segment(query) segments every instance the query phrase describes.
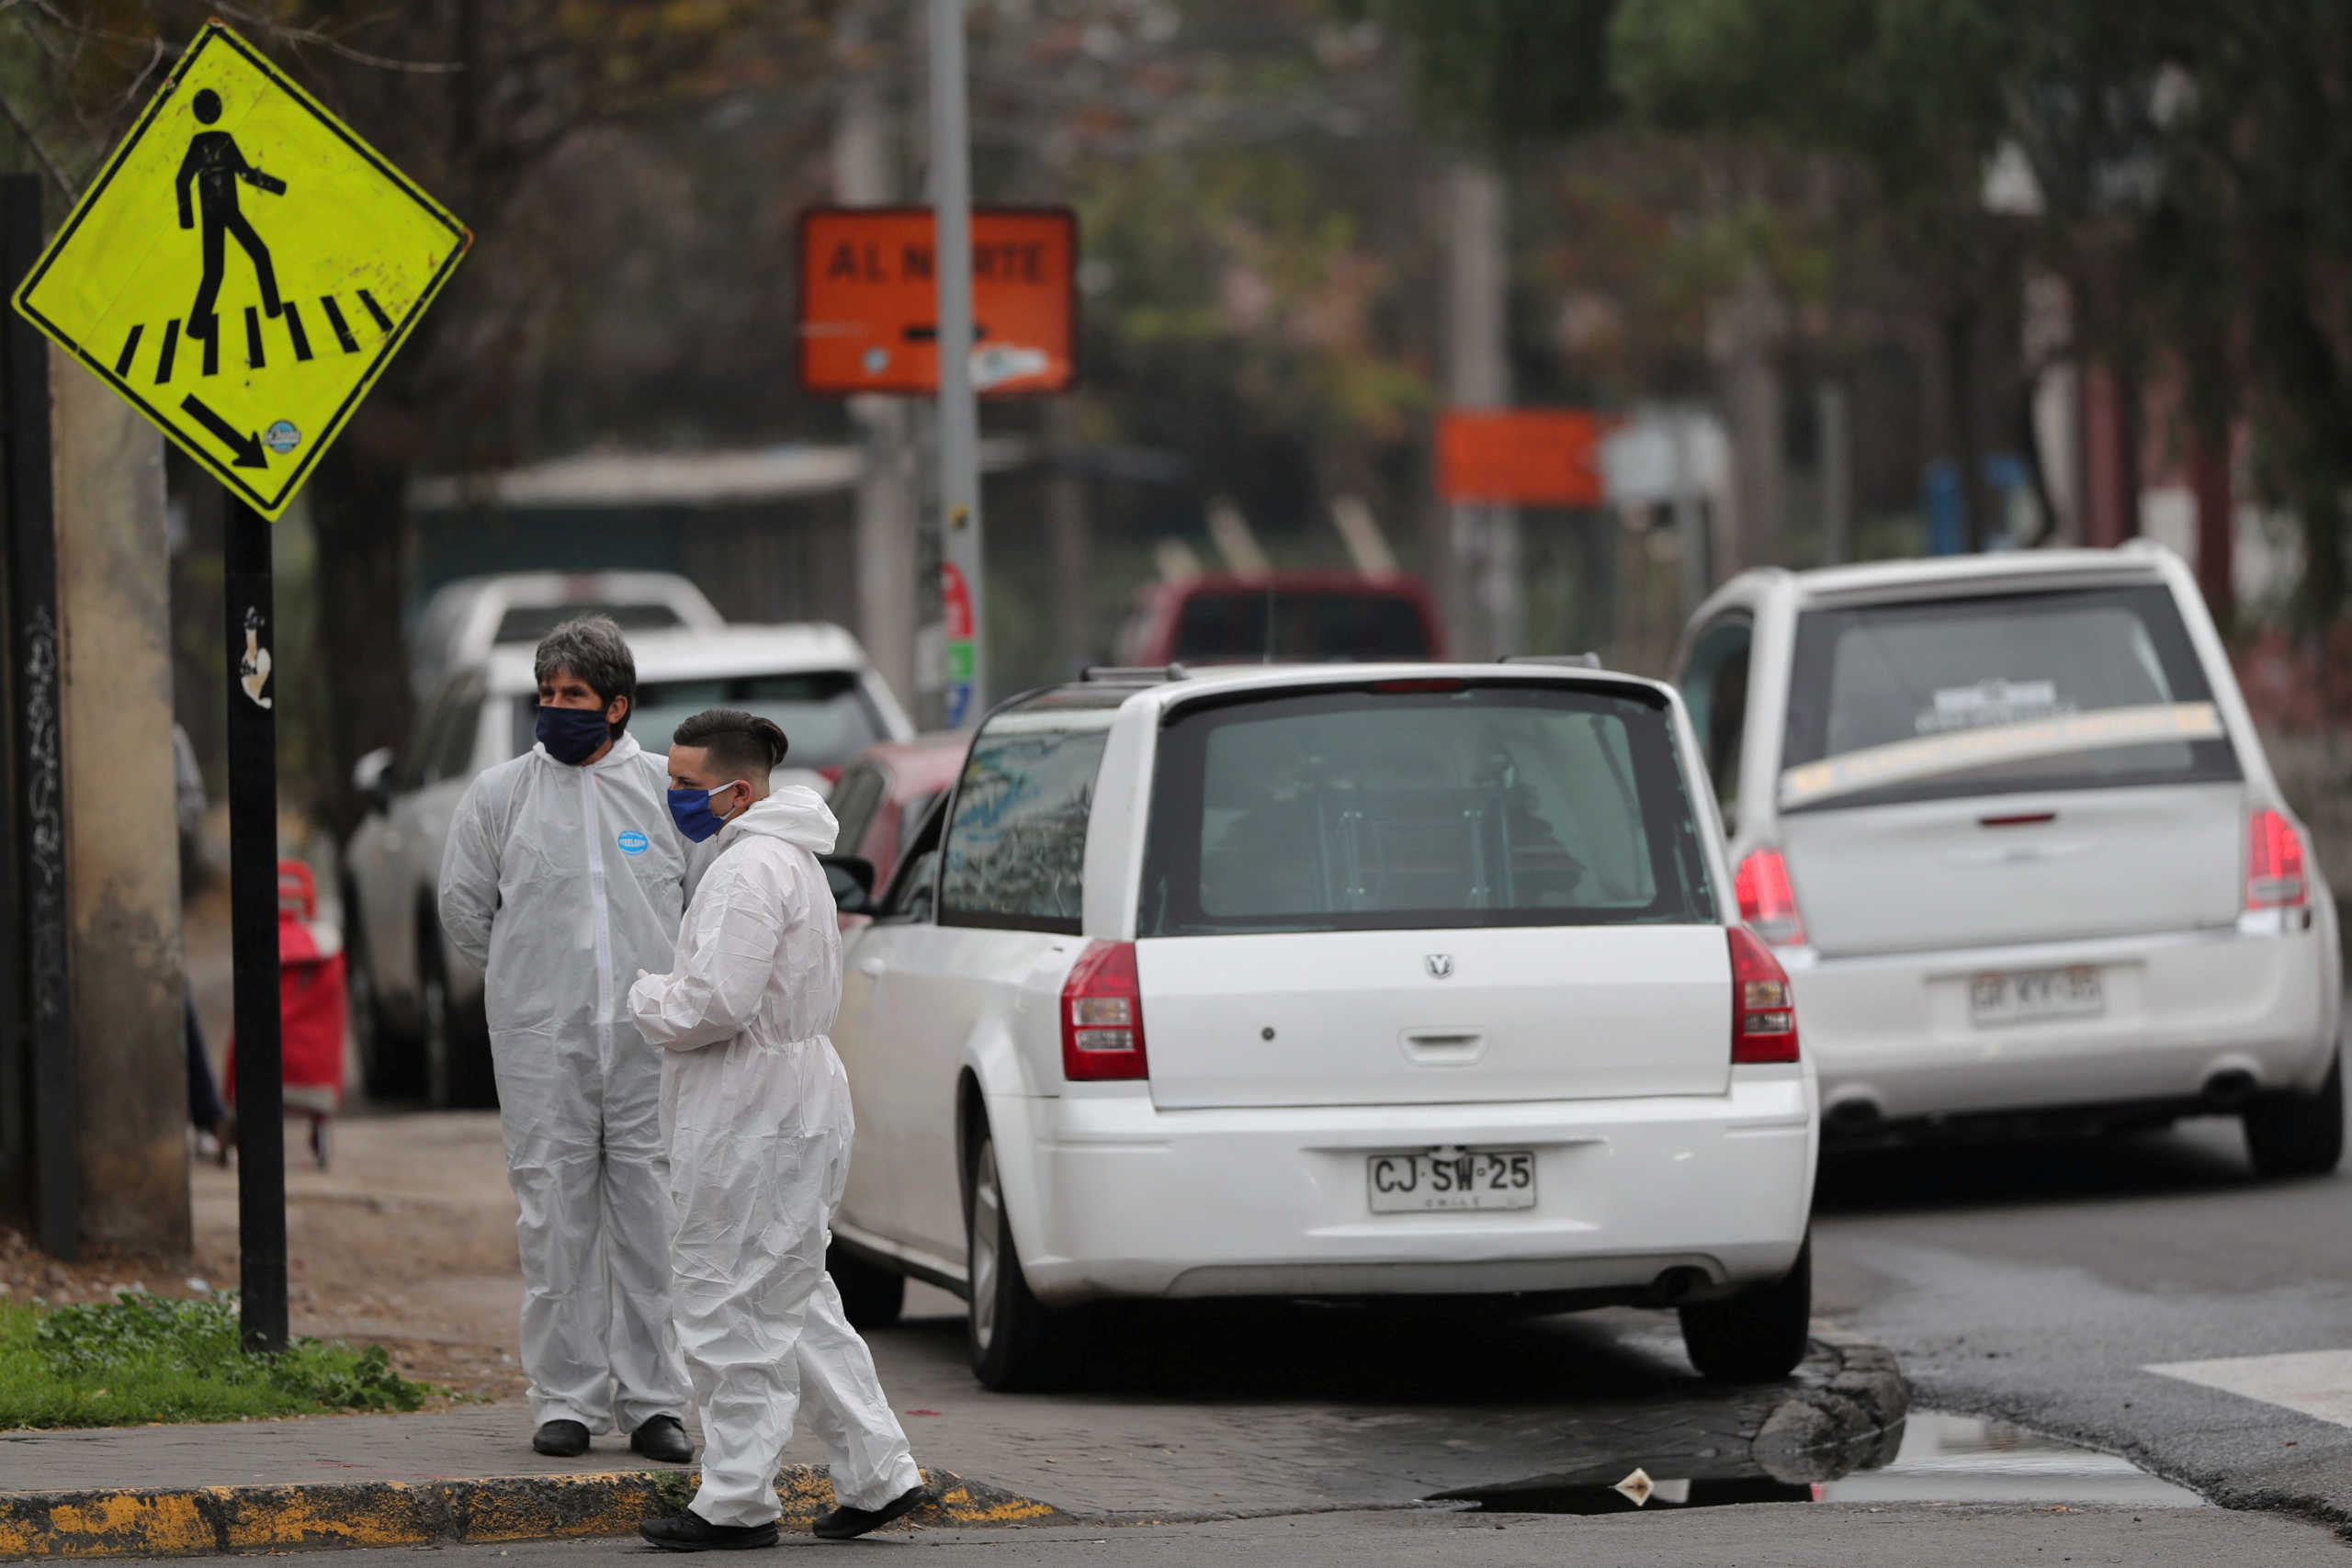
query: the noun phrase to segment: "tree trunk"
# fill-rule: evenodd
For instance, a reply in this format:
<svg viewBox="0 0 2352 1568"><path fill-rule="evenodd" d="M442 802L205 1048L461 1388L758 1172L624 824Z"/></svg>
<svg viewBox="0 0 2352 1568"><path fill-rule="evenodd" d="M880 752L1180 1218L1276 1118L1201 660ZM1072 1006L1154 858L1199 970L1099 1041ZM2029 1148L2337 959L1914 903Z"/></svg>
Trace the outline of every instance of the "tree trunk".
<svg viewBox="0 0 2352 1568"><path fill-rule="evenodd" d="M409 740L413 705L402 631L404 488L409 464L364 440L364 413L321 460L310 486L317 545L318 655L326 660L332 680L328 741L333 789L320 803L326 827L339 840L356 825L365 808L349 784L353 766L361 756L379 747L400 747Z"/></svg>
<svg viewBox="0 0 2352 1568"><path fill-rule="evenodd" d="M2215 421L2211 415L2198 419L2190 466L2197 514L2196 569L2199 586L2214 621L2226 633L2235 621L2233 497L2232 491L2229 423L2225 415Z"/></svg>
<svg viewBox="0 0 2352 1568"><path fill-rule="evenodd" d="M1962 544L1968 553L1982 552L1993 535L1993 509L1984 477L1976 409L1976 333L1978 312L1974 301L1966 301L1947 311L1944 321L1949 446L1958 469L1959 492L1962 510Z"/></svg>

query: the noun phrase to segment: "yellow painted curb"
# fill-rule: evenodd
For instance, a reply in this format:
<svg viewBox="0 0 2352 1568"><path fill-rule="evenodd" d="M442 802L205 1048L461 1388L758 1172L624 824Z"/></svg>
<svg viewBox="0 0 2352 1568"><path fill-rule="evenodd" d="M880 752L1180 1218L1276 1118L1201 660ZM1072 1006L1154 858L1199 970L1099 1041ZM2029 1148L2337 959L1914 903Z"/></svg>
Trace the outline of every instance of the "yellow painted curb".
<svg viewBox="0 0 2352 1568"><path fill-rule="evenodd" d="M385 1482L167 1489L0 1493L0 1558L193 1555L335 1546L391 1548L447 1540L476 1542L628 1535L645 1518L683 1512L699 1481L693 1472L629 1471L406 1483ZM933 1498L909 1517L911 1523L968 1527L1046 1523L1068 1517L1046 1504L941 1471L924 1472ZM835 1501L824 1468L793 1465L778 1477L784 1529L804 1529Z"/></svg>

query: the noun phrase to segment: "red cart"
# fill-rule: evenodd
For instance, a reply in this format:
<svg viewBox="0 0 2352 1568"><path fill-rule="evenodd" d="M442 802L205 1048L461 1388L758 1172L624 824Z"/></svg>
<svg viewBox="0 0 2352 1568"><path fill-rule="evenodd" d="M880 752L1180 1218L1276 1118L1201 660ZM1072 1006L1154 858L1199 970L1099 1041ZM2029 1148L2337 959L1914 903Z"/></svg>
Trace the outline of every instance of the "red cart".
<svg viewBox="0 0 2352 1568"><path fill-rule="evenodd" d="M282 1068L285 1109L310 1115L313 1155L320 1169L328 1167L330 1122L339 1110L343 1094L347 1019L346 968L339 926L317 919L315 880L305 863L289 860L278 863L278 893ZM232 1108L236 1083L232 1036L225 1086Z"/></svg>

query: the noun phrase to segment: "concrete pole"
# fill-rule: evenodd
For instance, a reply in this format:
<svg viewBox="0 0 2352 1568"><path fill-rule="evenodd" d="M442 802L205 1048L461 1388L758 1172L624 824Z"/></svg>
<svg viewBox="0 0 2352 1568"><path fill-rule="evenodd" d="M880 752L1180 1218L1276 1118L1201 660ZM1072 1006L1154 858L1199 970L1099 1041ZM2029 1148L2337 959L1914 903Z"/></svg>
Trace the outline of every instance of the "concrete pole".
<svg viewBox="0 0 2352 1568"><path fill-rule="evenodd" d="M152 426L78 363L53 350L50 361L62 678L61 704L73 1010L78 1103L81 1232L84 1243L183 1256L191 1245L184 1042L185 970L181 938L163 442Z"/></svg>
<svg viewBox="0 0 2352 1568"><path fill-rule="evenodd" d="M1510 406L1506 190L1498 171L1466 159L1453 165L1447 175L1448 256L1445 390L1449 405L1457 409L1500 409ZM1514 509L1455 503L1451 509L1450 529L1454 558L1450 564L1447 611L1453 640L1463 657L1476 659L1520 649L1524 608L1518 570L1518 517Z"/></svg>
<svg viewBox="0 0 2352 1568"><path fill-rule="evenodd" d="M933 202L935 215L938 345L938 500L943 535L943 589L945 604L946 723L952 729L985 712L987 691L983 531L978 463L978 412L969 364L974 337L964 0L931 0L929 46Z"/></svg>
<svg viewBox="0 0 2352 1568"><path fill-rule="evenodd" d="M919 506L907 410L898 399L876 395L852 396L847 405L861 447L861 473L856 494L856 547L857 631L877 671L911 713L916 700L916 637L920 615L916 536ZM878 63L885 47L876 42L875 6L870 1L846 8L837 24L836 56L842 71L842 105L832 149L834 199L845 205L886 205L897 199L899 189L885 76Z"/></svg>

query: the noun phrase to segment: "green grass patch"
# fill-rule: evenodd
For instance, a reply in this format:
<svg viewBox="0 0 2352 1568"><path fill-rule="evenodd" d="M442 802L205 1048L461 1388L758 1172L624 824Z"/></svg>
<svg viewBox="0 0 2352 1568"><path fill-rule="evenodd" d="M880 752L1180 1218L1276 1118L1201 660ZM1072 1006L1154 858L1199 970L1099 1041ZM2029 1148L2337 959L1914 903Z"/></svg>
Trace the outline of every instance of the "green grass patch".
<svg viewBox="0 0 2352 1568"><path fill-rule="evenodd" d="M441 1390L397 1375L384 1348L298 1338L280 1357L254 1356L241 1349L238 1311L232 1293L190 1301L126 1291L109 1303L48 1308L0 1300L0 1429L222 1421L322 1413L414 1411Z"/></svg>

